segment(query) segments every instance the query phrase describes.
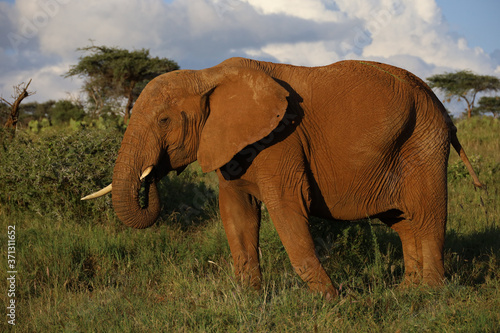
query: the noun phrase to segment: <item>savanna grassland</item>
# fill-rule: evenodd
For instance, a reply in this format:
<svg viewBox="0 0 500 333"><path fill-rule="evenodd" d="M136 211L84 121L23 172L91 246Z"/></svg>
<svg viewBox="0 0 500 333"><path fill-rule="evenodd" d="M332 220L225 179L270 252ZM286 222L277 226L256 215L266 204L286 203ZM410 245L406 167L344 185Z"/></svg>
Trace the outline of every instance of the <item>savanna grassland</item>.
<svg viewBox="0 0 500 333"><path fill-rule="evenodd" d="M159 221L147 230L134 230L123 226L113 213L110 197L82 203L79 197L111 183L112 169L122 135L120 130L91 128L58 130L50 129L38 135L19 130L14 140L4 139L0 143L0 268L2 311L0 331L39 332L384 332L495 332L500 328L500 121L492 118L477 118L457 122L459 137L482 181L488 185L488 190L475 190L465 168L452 150L449 168L449 218L445 249L446 285L439 289L417 288L400 290L397 286L403 275L402 249L398 236L377 220L334 223L315 219L310 223L318 253L327 271L341 290L341 297L329 303L310 292L295 273L268 216L264 213L260 245L264 283L261 292L243 289L234 280L230 252L217 209L217 183L213 174L204 175L195 164L179 176L169 176L161 182L163 212ZM15 297L9 296L8 239L8 226L15 226ZM15 299L15 327L8 323L7 306Z"/></svg>

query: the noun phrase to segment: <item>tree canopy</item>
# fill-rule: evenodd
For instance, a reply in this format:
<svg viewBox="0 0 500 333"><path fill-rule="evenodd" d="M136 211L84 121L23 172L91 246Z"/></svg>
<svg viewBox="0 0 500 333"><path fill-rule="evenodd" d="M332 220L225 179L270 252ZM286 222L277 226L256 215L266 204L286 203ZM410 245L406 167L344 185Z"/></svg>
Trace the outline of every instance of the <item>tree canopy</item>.
<svg viewBox="0 0 500 333"><path fill-rule="evenodd" d="M491 97L483 96L479 101L479 106L474 109L474 112L485 114L483 113L492 113L495 118L498 118L500 115L500 98L499 96Z"/></svg>
<svg viewBox="0 0 500 333"><path fill-rule="evenodd" d="M500 90L500 79L494 76L482 75L478 75L466 70L450 73L438 74L427 78L428 83L431 88L436 88L444 92L449 102L452 98L456 98L459 100L464 100L467 104L467 114L469 119L471 117L476 97L478 93L488 91L496 91Z"/></svg>
<svg viewBox="0 0 500 333"><path fill-rule="evenodd" d="M100 46L93 45L77 49L88 54L79 58L78 64L70 67L70 70L66 73L65 77L77 76L84 79L84 85L83 90L89 95L89 100L94 106L94 111L97 115L101 110L109 100L126 98L125 115L125 121L129 118L133 104L146 84L155 77L161 74L171 71L179 69L178 63L166 58L151 57L149 51L145 49L131 51L114 47Z"/></svg>

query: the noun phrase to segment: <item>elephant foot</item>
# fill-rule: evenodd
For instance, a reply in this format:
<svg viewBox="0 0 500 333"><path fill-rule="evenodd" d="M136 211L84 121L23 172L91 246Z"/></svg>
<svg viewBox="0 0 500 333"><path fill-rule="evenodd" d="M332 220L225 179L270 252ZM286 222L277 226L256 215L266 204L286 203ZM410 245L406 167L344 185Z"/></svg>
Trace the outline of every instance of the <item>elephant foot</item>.
<svg viewBox="0 0 500 333"><path fill-rule="evenodd" d="M254 274L242 273L236 274L236 279L241 286L248 288L250 288L257 291L261 290L262 281L262 277L258 268L258 274Z"/></svg>
<svg viewBox="0 0 500 333"><path fill-rule="evenodd" d="M255 278L251 280L250 281L249 286L253 289L257 291L259 291L261 290L262 282L260 276L259 278Z"/></svg>
<svg viewBox="0 0 500 333"><path fill-rule="evenodd" d="M336 289L334 287L332 291L329 291L321 295L328 301L331 301L335 299L339 296L339 291Z"/></svg>
<svg viewBox="0 0 500 333"><path fill-rule="evenodd" d="M398 288L401 289L405 289L421 285L422 283L422 279L421 275L416 272L411 272L413 273L405 274L405 275L402 281L399 283Z"/></svg>
<svg viewBox="0 0 500 333"><path fill-rule="evenodd" d="M439 275L428 276L424 277L423 281L423 285L425 285L431 287L441 287L445 284L445 280L443 276Z"/></svg>
<svg viewBox="0 0 500 333"><path fill-rule="evenodd" d="M318 293L326 300L329 301L334 299L338 297L339 296L339 292L336 288L335 289L331 283L326 284L322 283L309 283L308 285L311 292Z"/></svg>
<svg viewBox="0 0 500 333"><path fill-rule="evenodd" d="M445 280L439 276L427 276L422 278L421 275L415 274L405 275L403 280L398 286L399 289L405 289L417 287L440 287L444 285Z"/></svg>

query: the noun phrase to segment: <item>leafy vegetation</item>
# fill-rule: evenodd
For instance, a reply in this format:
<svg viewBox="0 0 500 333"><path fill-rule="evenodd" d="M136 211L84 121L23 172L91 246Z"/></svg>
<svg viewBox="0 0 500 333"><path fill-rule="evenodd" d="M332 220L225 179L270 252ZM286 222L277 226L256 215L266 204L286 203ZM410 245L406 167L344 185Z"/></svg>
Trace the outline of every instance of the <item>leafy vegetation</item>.
<svg viewBox="0 0 500 333"><path fill-rule="evenodd" d="M403 274L403 261L400 241L394 232L377 221L333 222L314 219L311 224L317 251L328 273L341 289L341 297L329 303L310 292L294 272L268 215L264 212L260 244L264 283L262 292L241 288L233 278L231 255L217 209L217 184L213 174L203 174L195 163L179 176L169 175L160 183L164 214L154 226L145 230L136 230L123 226L114 215L109 197L82 203L80 197L106 185L111 181L112 171L123 129L111 125L49 128L36 134L29 131L19 131L16 137L0 143L0 230L0 244L7 244L7 226L16 225L16 329L20 332L45 332L49 331L86 332L274 332L389 331L398 332L444 331L489 332L498 330L500 319L500 154L500 120L489 117L476 117L457 123L459 137L488 191L476 190L455 152L451 152L449 172L449 220L445 251L447 284L441 289L400 289L396 287ZM4 317L0 323L0 331L11 329ZM5 305L10 301L4 288L0 297ZM6 247L0 251L0 262L6 263ZM6 281L6 269L1 268L0 279Z"/></svg>

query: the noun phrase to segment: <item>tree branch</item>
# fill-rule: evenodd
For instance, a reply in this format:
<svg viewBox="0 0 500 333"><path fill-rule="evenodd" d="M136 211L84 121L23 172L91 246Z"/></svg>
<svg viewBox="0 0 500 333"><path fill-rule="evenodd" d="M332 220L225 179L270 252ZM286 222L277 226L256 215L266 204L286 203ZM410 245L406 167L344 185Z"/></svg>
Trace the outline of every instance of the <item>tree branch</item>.
<svg viewBox="0 0 500 333"><path fill-rule="evenodd" d="M12 104L6 100L4 98L0 97L0 102L2 102L6 104L10 107L12 107Z"/></svg>
<svg viewBox="0 0 500 333"><path fill-rule="evenodd" d="M11 104L7 102L2 98L2 100L6 102L11 108L11 112L9 117L7 121L4 125L5 128L10 128L15 130L17 125L19 114L19 108L22 101L26 98L30 96L35 94L37 92L29 91L27 90L29 86L33 79L29 79L31 80L23 87L22 86L24 83L14 86L14 95L11 97L16 100Z"/></svg>

